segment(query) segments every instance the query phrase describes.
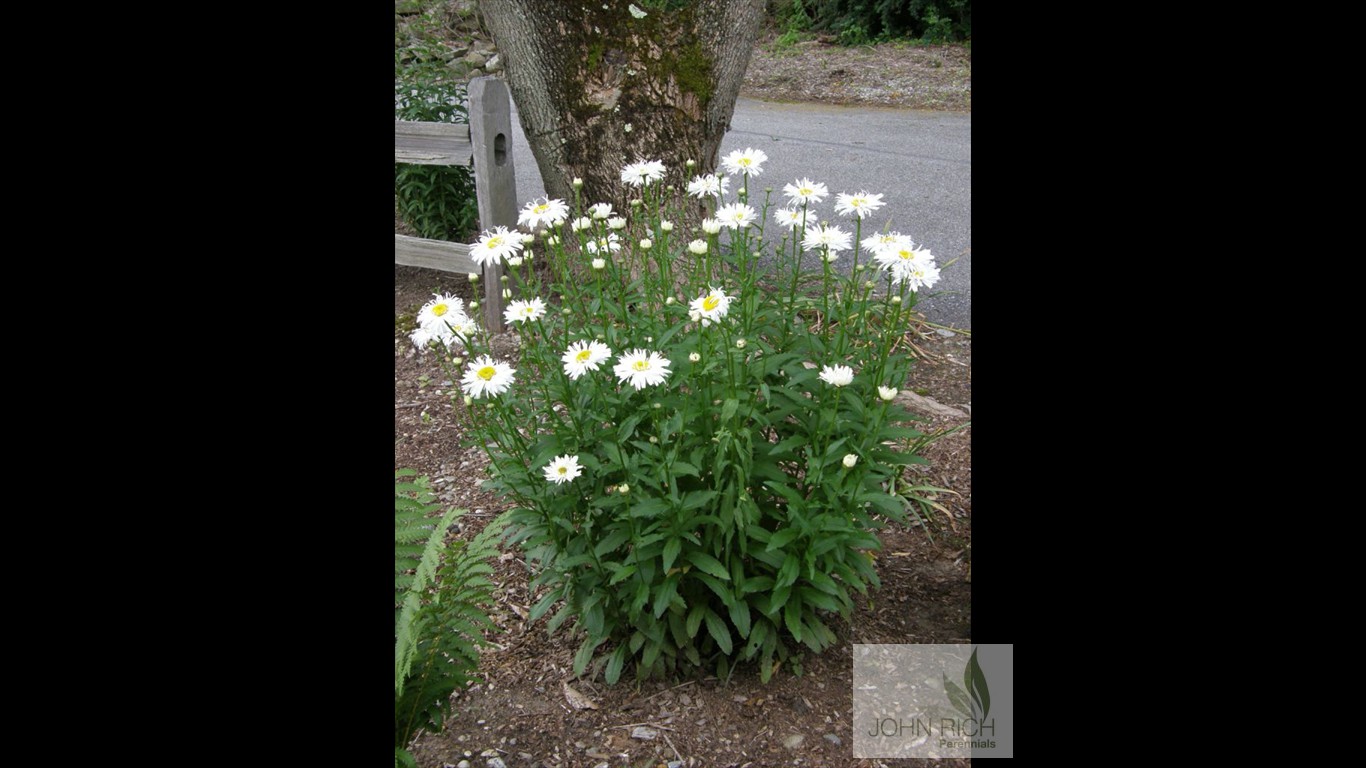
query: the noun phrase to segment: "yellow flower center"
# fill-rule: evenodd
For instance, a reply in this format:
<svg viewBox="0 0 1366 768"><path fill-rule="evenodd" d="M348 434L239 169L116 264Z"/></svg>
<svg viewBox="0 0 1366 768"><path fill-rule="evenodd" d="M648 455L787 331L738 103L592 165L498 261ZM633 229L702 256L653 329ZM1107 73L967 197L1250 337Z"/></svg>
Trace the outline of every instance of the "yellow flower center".
<svg viewBox="0 0 1366 768"><path fill-rule="evenodd" d="M738 160L737 164L743 166L749 166L752 162L750 158L744 157Z"/></svg>
<svg viewBox="0 0 1366 768"><path fill-rule="evenodd" d="M438 317L442 316L448 312L448 304L443 303L432 306L432 314Z"/></svg>
<svg viewBox="0 0 1366 768"><path fill-rule="evenodd" d="M906 250L902 250L897 253L899 257L904 260L911 260L914 256L913 252Z"/></svg>
<svg viewBox="0 0 1366 768"><path fill-rule="evenodd" d="M709 312L714 310L719 304L719 299L713 295L708 295L703 301L702 306L705 311Z"/></svg>
<svg viewBox="0 0 1366 768"><path fill-rule="evenodd" d="M851 207L855 207L856 208L865 205L865 199L860 197L852 197L850 203Z"/></svg>
<svg viewBox="0 0 1366 768"><path fill-rule="evenodd" d="M650 366L649 361L645 359L641 359L633 363L632 367L637 371L644 371L648 370Z"/></svg>
<svg viewBox="0 0 1366 768"><path fill-rule="evenodd" d="M542 204L535 207L534 210L537 213L543 213L547 211L549 207L548 204Z"/></svg>
<svg viewBox="0 0 1366 768"><path fill-rule="evenodd" d="M590 359L591 355L591 350L585 349L577 354L575 358L577 362L582 363L586 363Z"/></svg>
<svg viewBox="0 0 1366 768"><path fill-rule="evenodd" d="M562 465L557 468L558 475L563 475L567 474L567 467Z"/></svg>
<svg viewBox="0 0 1366 768"><path fill-rule="evenodd" d="M487 247L491 249L493 248L500 247L503 243L503 239L499 236L495 236L490 238L487 242Z"/></svg>
<svg viewBox="0 0 1366 768"><path fill-rule="evenodd" d="M802 187L799 191L800 196L808 196L812 194L814 190L808 187Z"/></svg>
<svg viewBox="0 0 1366 768"><path fill-rule="evenodd" d="M495 368L492 366L485 366L477 371L477 376L478 376L486 381L490 381L496 372Z"/></svg>

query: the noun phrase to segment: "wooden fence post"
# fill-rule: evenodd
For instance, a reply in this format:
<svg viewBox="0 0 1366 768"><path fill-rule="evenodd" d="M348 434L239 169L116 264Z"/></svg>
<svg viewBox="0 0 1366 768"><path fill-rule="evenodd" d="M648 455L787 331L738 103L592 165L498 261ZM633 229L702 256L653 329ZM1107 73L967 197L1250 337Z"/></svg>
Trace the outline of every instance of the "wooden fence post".
<svg viewBox="0 0 1366 768"><path fill-rule="evenodd" d="M511 104L507 86L498 78L486 76L473 79L468 85L470 127L475 173L475 182L481 227L487 231L501 225L515 230L517 223L517 205L513 156L510 148L512 139ZM493 264L484 267L485 295L485 325L491 333L501 332L504 328L502 286L500 279L503 273L502 264Z"/></svg>

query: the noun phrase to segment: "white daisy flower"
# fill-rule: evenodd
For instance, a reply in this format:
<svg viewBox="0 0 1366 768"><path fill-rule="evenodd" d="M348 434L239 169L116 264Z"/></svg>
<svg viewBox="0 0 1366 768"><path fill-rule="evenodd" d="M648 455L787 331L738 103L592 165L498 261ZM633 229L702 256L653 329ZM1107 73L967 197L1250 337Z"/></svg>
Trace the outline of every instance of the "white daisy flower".
<svg viewBox="0 0 1366 768"><path fill-rule="evenodd" d="M565 372L572 380L576 380L587 371L598 371L600 363L612 356L612 350L600 342L596 341L577 341L570 345L561 358Z"/></svg>
<svg viewBox="0 0 1366 768"><path fill-rule="evenodd" d="M511 302L505 311L505 318L508 323L517 322L524 323L538 320L546 314L546 305L538 296L530 300L520 300Z"/></svg>
<svg viewBox="0 0 1366 768"><path fill-rule="evenodd" d="M552 200L542 196L526 204L519 214L517 223L533 230L541 226L553 226L562 222L569 216L569 210L564 201L557 199Z"/></svg>
<svg viewBox="0 0 1366 768"><path fill-rule="evenodd" d="M419 328L435 324L443 324L448 320L465 316L462 300L450 294L434 294L434 299L426 303L418 312L416 319Z"/></svg>
<svg viewBox="0 0 1366 768"><path fill-rule="evenodd" d="M707 174L694 177L687 186L687 193L700 199L709 196L720 198L728 192L729 179L723 176L719 177L714 174Z"/></svg>
<svg viewBox="0 0 1366 768"><path fill-rule="evenodd" d="M938 267L932 262L927 263L921 262L913 262L910 264L893 270L892 279L894 284L906 283L912 290L917 291L922 288L929 288L939 281L941 275Z"/></svg>
<svg viewBox="0 0 1366 768"><path fill-rule="evenodd" d="M819 376L822 381L837 387L841 387L846 386L852 382L854 376L854 372L850 367L842 365L836 365L832 366L823 366Z"/></svg>
<svg viewBox="0 0 1366 768"><path fill-rule="evenodd" d="M623 217L612 217L607 220L607 224L610 229L617 230L624 229L626 226L626 219Z"/></svg>
<svg viewBox="0 0 1366 768"><path fill-rule="evenodd" d="M662 179L665 172L665 167L661 161L640 161L629 164L623 168L621 175L622 182L637 187Z"/></svg>
<svg viewBox="0 0 1366 768"><path fill-rule="evenodd" d="M497 226L491 231L485 231L476 243L471 246L470 257L482 267L488 264L495 264L510 257L515 251L520 251L523 247L519 233L510 232L507 227Z"/></svg>
<svg viewBox="0 0 1366 768"><path fill-rule="evenodd" d="M815 226L819 217L815 212L796 209L778 208L774 213L775 222L784 227L794 228L803 226L804 221L807 228Z"/></svg>
<svg viewBox="0 0 1366 768"><path fill-rule="evenodd" d="M708 293L690 302L690 310L696 312L705 326L727 315L731 297L727 296L721 288L712 287Z"/></svg>
<svg viewBox="0 0 1366 768"><path fill-rule="evenodd" d="M817 225L806 230L802 244L804 250L827 249L832 254L851 248L852 235L844 231L837 225Z"/></svg>
<svg viewBox="0 0 1366 768"><path fill-rule="evenodd" d="M701 224L703 231L708 234L718 234L722 226L721 222L713 218L704 218Z"/></svg>
<svg viewBox="0 0 1366 768"><path fill-rule="evenodd" d="M495 396L507 391L514 382L515 370L505 363L493 360L490 356L484 355L470 362L462 378L461 383L464 393L476 399L480 399L486 395Z"/></svg>
<svg viewBox="0 0 1366 768"><path fill-rule="evenodd" d="M571 229L573 232L577 232L591 228L592 222L588 217L581 217L571 221Z"/></svg>
<svg viewBox="0 0 1366 768"><path fill-rule="evenodd" d="M784 195L789 198L791 205L796 206L801 203L818 203L830 194L826 185L803 178L792 184L784 185Z"/></svg>
<svg viewBox="0 0 1366 768"><path fill-rule="evenodd" d="M655 352L648 352L642 349L635 349L618 357L619 362L614 366L614 372L620 382L629 382L637 391L648 385L663 384L668 376L670 361Z"/></svg>
<svg viewBox="0 0 1366 768"><path fill-rule="evenodd" d="M588 212L595 219L606 219L613 215L613 204L604 202L602 203L597 203L589 207Z"/></svg>
<svg viewBox="0 0 1366 768"><path fill-rule="evenodd" d="M837 213L851 216L860 219L865 218L873 212L884 205L882 201L883 194L870 194L864 190L854 195L839 193L836 197L835 209Z"/></svg>
<svg viewBox="0 0 1366 768"><path fill-rule="evenodd" d="M880 398L885 401L892 401L896 396L898 392L897 388L893 388L882 386L878 386L878 393Z"/></svg>
<svg viewBox="0 0 1366 768"><path fill-rule="evenodd" d="M619 237L616 233L612 232L605 237L587 241L584 247L592 254L616 252L620 250L621 246Z"/></svg>
<svg viewBox="0 0 1366 768"><path fill-rule="evenodd" d="M861 241L861 245L864 250L874 253L887 248L914 247L910 237L897 232L874 234Z"/></svg>
<svg viewBox="0 0 1366 768"><path fill-rule="evenodd" d="M700 239L695 239L688 244L688 250L695 255L704 255L707 251L708 246L706 242Z"/></svg>
<svg viewBox="0 0 1366 768"><path fill-rule="evenodd" d="M582 475L582 469L578 463L578 456L563 455L556 458L542 469L546 480L558 484L569 482Z"/></svg>
<svg viewBox="0 0 1366 768"><path fill-rule="evenodd" d="M747 227L755 221L757 217L754 209L750 206L743 204L737 203L719 207L715 213L716 219L724 226L737 230Z"/></svg>
<svg viewBox="0 0 1366 768"><path fill-rule="evenodd" d="M728 175L735 175L742 174L748 176L758 176L761 172L761 165L769 158L763 151L746 147L744 151L738 150L732 152L722 159L722 164Z"/></svg>

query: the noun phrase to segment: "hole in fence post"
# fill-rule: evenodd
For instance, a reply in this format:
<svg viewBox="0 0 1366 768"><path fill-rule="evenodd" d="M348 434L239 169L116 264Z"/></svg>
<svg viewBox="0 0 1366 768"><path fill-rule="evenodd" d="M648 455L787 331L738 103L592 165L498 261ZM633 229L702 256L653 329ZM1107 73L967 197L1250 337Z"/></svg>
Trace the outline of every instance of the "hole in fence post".
<svg viewBox="0 0 1366 768"><path fill-rule="evenodd" d="M507 141L505 134L499 133L496 137L494 142L495 158L495 165L502 166L506 164L507 153L506 149Z"/></svg>

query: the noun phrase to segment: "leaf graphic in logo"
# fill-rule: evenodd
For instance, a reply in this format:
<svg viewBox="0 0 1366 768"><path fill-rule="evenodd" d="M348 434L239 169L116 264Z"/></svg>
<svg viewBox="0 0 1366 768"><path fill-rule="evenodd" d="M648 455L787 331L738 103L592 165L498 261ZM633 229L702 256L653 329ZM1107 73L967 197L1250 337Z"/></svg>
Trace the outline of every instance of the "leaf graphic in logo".
<svg viewBox="0 0 1366 768"><path fill-rule="evenodd" d="M977 658L978 649L974 649L964 673L964 683L975 705L974 710L980 710L981 714L976 719L980 722L984 720L989 712L990 702L989 693L985 677Z"/></svg>
<svg viewBox="0 0 1366 768"><path fill-rule="evenodd" d="M946 693L953 707L966 718L971 718L972 714L967 695L964 690L948 679L947 675L943 673L943 680Z"/></svg>

